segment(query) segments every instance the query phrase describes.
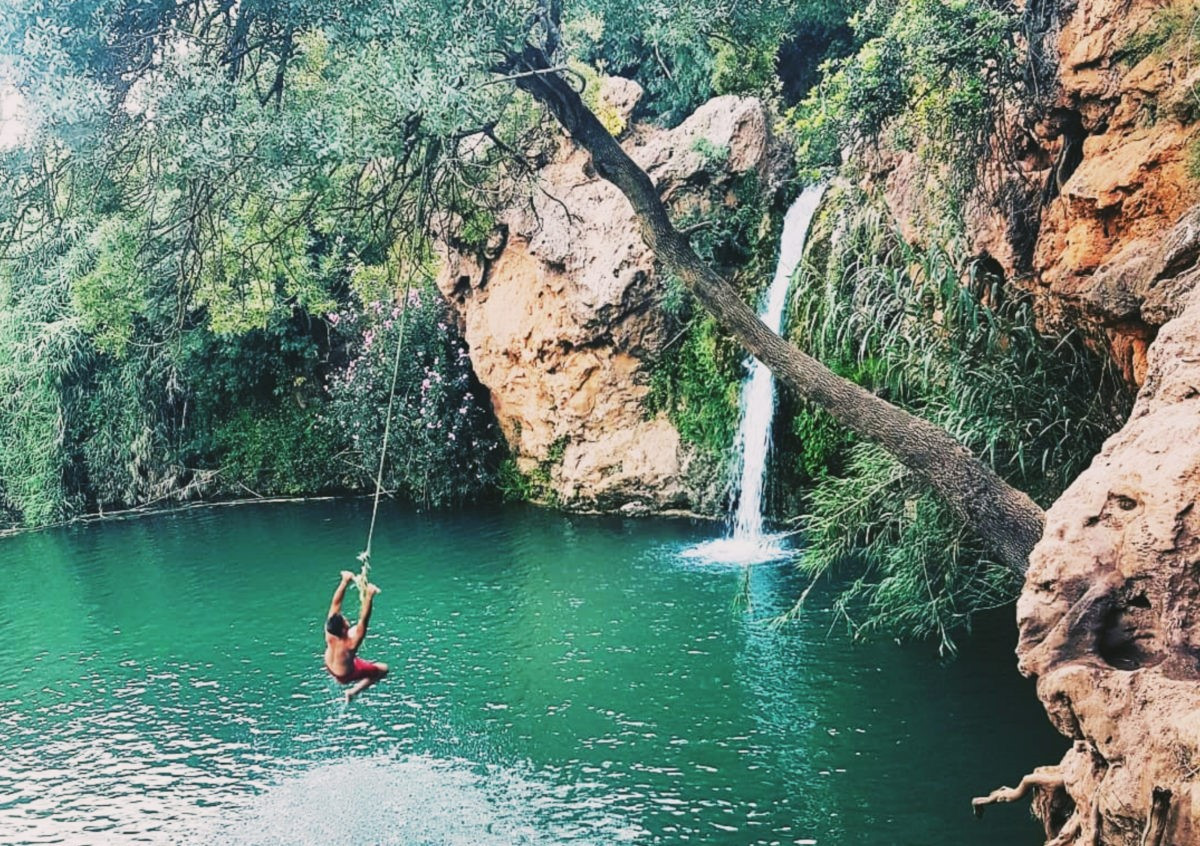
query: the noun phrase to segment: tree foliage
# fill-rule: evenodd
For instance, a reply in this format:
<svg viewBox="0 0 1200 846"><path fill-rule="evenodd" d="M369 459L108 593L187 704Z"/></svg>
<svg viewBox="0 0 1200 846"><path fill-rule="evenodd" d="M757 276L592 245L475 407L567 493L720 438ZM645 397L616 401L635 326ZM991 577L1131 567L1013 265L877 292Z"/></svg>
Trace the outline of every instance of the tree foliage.
<svg viewBox="0 0 1200 846"><path fill-rule="evenodd" d="M894 2L870 2L848 19L857 47L846 56L833 56L823 64L821 78L793 112L801 165L814 169L840 166L842 150L885 142L896 149L916 151L932 173L928 188L952 208L974 184L978 162L990 143L992 122L1005 101L1005 89L1016 77L1016 37L1021 19L1016 8L1005 4L975 3L968 0L898 0Z"/></svg>
<svg viewBox="0 0 1200 846"><path fill-rule="evenodd" d="M0 51L27 106L28 142L0 154L0 277L4 298L0 353L6 362L0 416L2 497L26 523L44 523L90 508L111 508L191 493L282 493L361 486L367 477L345 463L354 446L316 425L319 412L347 415L357 400L376 415L377 387L355 399L326 385L363 342L329 326L327 316L393 298L403 279L420 277L428 232L446 232L466 247L481 246L491 226L489 210L520 189L544 138L537 109L496 69L534 37L561 45L561 56L590 67L629 70L651 88L658 115L677 118L712 90L712 68L749 48L769 57L796 16L786 3L698 2L470 0L331 3L122 0L54 0L36 4L6 4L0 12ZM448 450L444 439L427 460L449 462L451 452L471 471L443 490L412 478L390 480L423 502L462 500L491 472L466 446ZM430 331L444 321L427 312L412 333L425 344L404 366L427 366L463 391L452 336ZM383 288L364 296L362 268L385 268ZM426 455L414 439L407 455Z"/></svg>
<svg viewBox="0 0 1200 846"><path fill-rule="evenodd" d="M182 488L224 468L280 489L317 482L300 474L316 461L273 461L268 444L290 438L293 454L305 455L312 401L340 411L344 432L375 441L383 373L364 325L351 343L320 327L371 301L355 291L362 267L385 267L387 280L420 278L432 231L479 245L491 207L526 176L542 140L529 106L536 99L591 153L594 166L628 196L661 260L734 335L802 394L827 405L838 420L879 441L937 488L963 519L977 522L1010 567L1019 569L1040 528L1040 510L936 426L861 389L766 331L738 295L674 228L653 186L580 99L571 62L631 73L646 82L661 119L673 120L713 89L738 90L737 54L760 80L802 15L786 2L582 0L394 0L343 4L196 0L169 4L134 0L52 0L34 7L6 8L5 29L21 87L37 119L32 142L2 162L12 193L0 210L0 244L14 310L34 318L0 343L6 357L41 344L46 355L11 387L18 397L0 425L48 435L27 496L4 486L7 500L28 515L67 510L87 485L67 475L80 451L112 478L105 495L120 503ZM864 112L860 128L881 127L897 107L926 126L985 102L985 90L974 83L1007 33L1005 20L964 3L913 1L864 7L858 54L845 62L836 104ZM418 437L451 412L475 415L452 334L426 331L405 382L443 391L425 408L408 409L413 448L463 471L463 485L488 473L489 464ZM188 349L225 349L232 369L264 337L307 353L256 383L247 377L205 396L182 363ZM364 416L355 417L358 400L338 395L353 381L348 370L325 392L322 377L337 368L339 350L371 372ZM81 402L102 370L124 388L88 414ZM428 464L421 478L404 481L413 496L432 502L457 498L461 489L434 489ZM468 429L486 435L482 411ZM969 37L956 41L955 29L965 21ZM864 86L871 102L851 103ZM32 510L42 492L50 510Z"/></svg>

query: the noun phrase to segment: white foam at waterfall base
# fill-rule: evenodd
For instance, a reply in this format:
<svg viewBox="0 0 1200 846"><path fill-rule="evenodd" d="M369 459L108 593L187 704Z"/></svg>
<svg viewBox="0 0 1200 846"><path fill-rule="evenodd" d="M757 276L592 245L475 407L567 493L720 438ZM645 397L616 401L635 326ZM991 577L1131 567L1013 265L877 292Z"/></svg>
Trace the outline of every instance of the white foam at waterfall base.
<svg viewBox="0 0 1200 846"><path fill-rule="evenodd" d="M749 360L749 372L741 391L741 417L734 447L734 468L736 508L731 536L693 547L685 551L685 556L713 563L744 565L777 560L790 554L786 534L771 534L764 532L763 497L775 404L774 378L769 369L755 358ZM811 186L803 191L789 209L785 217L776 270L759 314L761 320L775 333L780 334L791 280L802 256L810 225L824 191L824 186Z"/></svg>

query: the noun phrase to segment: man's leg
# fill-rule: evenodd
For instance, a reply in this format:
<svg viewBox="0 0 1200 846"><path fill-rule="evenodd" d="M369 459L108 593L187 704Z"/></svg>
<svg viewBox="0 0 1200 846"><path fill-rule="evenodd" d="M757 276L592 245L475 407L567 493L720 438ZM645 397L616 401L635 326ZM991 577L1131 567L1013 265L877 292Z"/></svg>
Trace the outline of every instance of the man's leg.
<svg viewBox="0 0 1200 846"><path fill-rule="evenodd" d="M371 678L364 678L357 682L350 688L344 694L346 702L348 703L363 690L370 686L375 680Z"/></svg>
<svg viewBox="0 0 1200 846"><path fill-rule="evenodd" d="M386 676L388 672L388 665L384 663L375 663L373 669L370 674L359 680L349 689L345 693L346 702L348 703L361 692Z"/></svg>

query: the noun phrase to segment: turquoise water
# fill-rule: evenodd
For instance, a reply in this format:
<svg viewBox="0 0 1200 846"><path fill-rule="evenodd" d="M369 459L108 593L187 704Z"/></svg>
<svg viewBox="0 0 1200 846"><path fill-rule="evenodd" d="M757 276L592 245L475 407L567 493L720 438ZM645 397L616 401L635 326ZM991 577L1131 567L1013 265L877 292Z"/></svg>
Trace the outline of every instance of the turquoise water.
<svg viewBox="0 0 1200 846"><path fill-rule="evenodd" d="M750 613L733 608L743 571L703 566L679 553L716 530L677 522L572 517L523 508L453 515L416 515L384 508L375 541L375 578L383 589L362 656L390 662L393 675L347 708L321 667L321 624L340 568L354 569L370 512L363 503L314 503L212 509L0 539L0 633L8 647L0 655L0 843L466 844L1036 844L1040 834L1023 807L999 807L976 822L969 799L1059 756L1065 744L1049 727L1029 686L1015 674L1009 612L984 627L952 664L940 663L930 645L854 644L833 623L823 596L798 623L778 630L764 623L803 588L787 565L760 565L749 576Z"/></svg>

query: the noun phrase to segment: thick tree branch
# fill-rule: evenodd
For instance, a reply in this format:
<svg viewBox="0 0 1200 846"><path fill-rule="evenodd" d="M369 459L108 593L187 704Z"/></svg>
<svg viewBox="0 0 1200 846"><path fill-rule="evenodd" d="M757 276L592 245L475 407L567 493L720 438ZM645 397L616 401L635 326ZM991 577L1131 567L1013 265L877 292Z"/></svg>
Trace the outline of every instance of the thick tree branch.
<svg viewBox="0 0 1200 846"><path fill-rule="evenodd" d="M496 73L514 76L515 84L546 106L571 137L590 154L597 173L617 187L629 200L640 223L643 237L664 267L681 280L720 323L783 382L802 397L827 409L841 424L884 447L903 464L925 479L1010 568L1023 573L1030 552L1042 533L1043 512L1026 494L1010 486L941 428L892 405L835 373L767 328L731 285L704 263L674 226L650 178L623 150L562 76L548 71L551 67L544 50L528 46L521 54L509 56Z"/></svg>

